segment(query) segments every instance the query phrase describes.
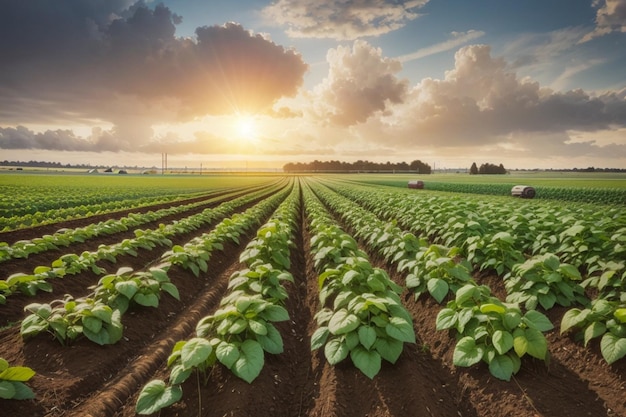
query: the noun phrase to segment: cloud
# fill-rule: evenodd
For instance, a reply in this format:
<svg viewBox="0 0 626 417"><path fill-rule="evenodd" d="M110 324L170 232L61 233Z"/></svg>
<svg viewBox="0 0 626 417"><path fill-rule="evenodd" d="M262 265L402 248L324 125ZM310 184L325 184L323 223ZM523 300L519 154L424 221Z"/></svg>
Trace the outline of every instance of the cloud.
<svg viewBox="0 0 626 417"><path fill-rule="evenodd" d="M471 152L482 147L506 146L510 148L539 149L542 155L554 154L565 149L578 152L582 151L616 157L626 157L626 146L613 145L609 148L596 145L593 141L574 143L568 141L568 132L574 130L589 132L609 131L626 125L626 102L620 93L610 92L595 97L579 89L560 93L544 87L529 79L518 79L517 75L509 70L506 62L501 58L492 58L490 47L485 45L472 45L460 49L455 55L455 67L446 72L443 80L426 78L412 88L402 103L391 106L384 115L371 119L359 128L362 135L377 143L382 143L389 137L393 137L399 147L420 148L446 148ZM529 138L536 138L532 145Z"/></svg>
<svg viewBox="0 0 626 417"><path fill-rule="evenodd" d="M611 60L619 59L619 57L603 54L602 58L598 58L599 51L595 48L582 47L578 44L589 30L583 27L571 27L543 33L527 33L520 36L512 42L508 42L501 54L510 60L509 68L529 76L535 79L541 79L547 87L558 90L565 90L575 85L574 80L578 76L590 70L602 70L601 67L609 65Z"/></svg>
<svg viewBox="0 0 626 417"><path fill-rule="evenodd" d="M263 9L262 13L268 20L288 27L287 33L290 37L299 38L329 38L339 40L354 40L358 38L369 36L378 36L402 28L407 22L418 18L416 10L424 6L429 0L392 1L386 0L362 0L356 1L334 0L311 1L307 0L278 0Z"/></svg>
<svg viewBox="0 0 626 417"><path fill-rule="evenodd" d="M71 130L48 130L42 133L36 133L23 126L18 126L14 128L0 128L0 149L42 149L53 150L76 151L98 151L97 146L78 137Z"/></svg>
<svg viewBox="0 0 626 417"><path fill-rule="evenodd" d="M443 52L456 48L462 45L485 35L483 31L470 30L466 32L452 32L452 38L446 41L424 48L418 50L414 52L397 57L397 60L403 63L412 61Z"/></svg>
<svg viewBox="0 0 626 417"><path fill-rule="evenodd" d="M175 38L175 27L182 19L162 4L150 8L141 1L115 0L99 0L19 1L0 1L0 105L0 124L27 124L74 123L78 120L97 119L115 124L116 128L108 138L111 148L132 149L150 140L151 124L184 121L201 115L243 112L271 113L273 104L282 97L295 95L302 84L307 65L299 54L274 43L262 35L255 34L234 23L217 26L205 26L197 29L195 38Z"/></svg>
<svg viewBox="0 0 626 417"><path fill-rule="evenodd" d="M381 50L370 45L366 41L356 40L351 48L342 46L329 50L326 58L330 66L328 76L314 90L312 94L314 105L312 111L315 116L327 122L342 126L347 126L365 121L375 113L385 111L389 104L402 102L408 87L408 81L398 79L395 74L401 70L401 65L399 61L383 57Z"/></svg>
<svg viewBox="0 0 626 417"><path fill-rule="evenodd" d="M586 35L581 40L581 42L586 42L592 39L606 35L613 32L626 32L626 0L593 0L593 6L598 8L595 21L596 22L596 26L594 30Z"/></svg>

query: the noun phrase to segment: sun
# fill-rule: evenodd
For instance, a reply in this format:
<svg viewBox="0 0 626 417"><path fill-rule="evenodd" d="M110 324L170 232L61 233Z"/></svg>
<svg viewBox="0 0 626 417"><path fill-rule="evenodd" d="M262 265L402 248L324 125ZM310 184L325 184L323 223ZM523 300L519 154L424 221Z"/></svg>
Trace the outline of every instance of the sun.
<svg viewBox="0 0 626 417"><path fill-rule="evenodd" d="M257 128L255 120L253 116L241 115L236 118L235 123L235 129L237 134L239 138L248 140L252 140L256 139L257 133Z"/></svg>

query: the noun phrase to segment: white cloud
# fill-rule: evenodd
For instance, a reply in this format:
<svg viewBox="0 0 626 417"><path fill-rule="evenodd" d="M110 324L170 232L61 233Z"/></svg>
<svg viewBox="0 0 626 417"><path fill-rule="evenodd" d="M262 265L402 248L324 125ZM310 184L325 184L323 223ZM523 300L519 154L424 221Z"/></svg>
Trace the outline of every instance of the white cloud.
<svg viewBox="0 0 626 417"><path fill-rule="evenodd" d="M364 41L356 40L351 48L342 46L329 50L326 58L330 66L328 76L312 91L312 98L314 105L312 111L315 116L327 122L342 126L347 126L364 121L377 112L384 112L390 103L401 103L408 86L408 81L398 79L395 74L401 70L401 65L399 61L383 57L381 49L373 47Z"/></svg>
<svg viewBox="0 0 626 417"><path fill-rule="evenodd" d="M593 96L581 90L573 90L561 93L541 86L532 80L518 78L502 58L492 58L490 47L485 45L475 45L462 48L455 54L455 68L447 71L443 80L427 78L413 87L403 102L390 107L385 115L371 119L362 126L358 126L359 131L372 142L383 143L391 136L401 149L437 149L442 152L471 153L484 148L498 148L521 149L531 157L533 152L544 156L586 154L614 158L626 158L626 145L611 143L599 144L592 140L583 142L570 140L569 132L575 130L603 134L609 131L626 127L626 100L614 92Z"/></svg>
<svg viewBox="0 0 626 417"><path fill-rule="evenodd" d="M419 59L453 49L485 35L483 31L470 30L466 32L452 32L452 38L446 41L427 47L418 50L414 52L397 57L397 60L403 63Z"/></svg>
<svg viewBox="0 0 626 417"><path fill-rule="evenodd" d="M339 40L351 40L368 36L378 36L398 29L404 26L407 22L415 19L419 16L417 10L426 4L428 0L393 1L387 0L360 0L356 1L336 0L277 0L262 10L268 21L288 26L287 33L290 37L303 38L329 38Z"/></svg>
<svg viewBox="0 0 626 417"><path fill-rule="evenodd" d="M613 32L626 32L626 0L594 0L593 6L598 8L595 21L596 22L596 26L594 30L586 35L581 40L581 42L586 42L592 39L606 35Z"/></svg>

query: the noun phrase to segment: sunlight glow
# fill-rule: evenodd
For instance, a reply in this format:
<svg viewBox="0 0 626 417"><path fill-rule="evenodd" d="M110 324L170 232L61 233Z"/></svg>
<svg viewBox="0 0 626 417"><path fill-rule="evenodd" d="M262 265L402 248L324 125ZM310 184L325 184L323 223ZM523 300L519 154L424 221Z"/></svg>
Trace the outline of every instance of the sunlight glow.
<svg viewBox="0 0 626 417"><path fill-rule="evenodd" d="M255 120L252 116L245 115L241 115L237 117L235 122L235 126L238 136L243 139L250 140L254 140L257 135L257 128Z"/></svg>

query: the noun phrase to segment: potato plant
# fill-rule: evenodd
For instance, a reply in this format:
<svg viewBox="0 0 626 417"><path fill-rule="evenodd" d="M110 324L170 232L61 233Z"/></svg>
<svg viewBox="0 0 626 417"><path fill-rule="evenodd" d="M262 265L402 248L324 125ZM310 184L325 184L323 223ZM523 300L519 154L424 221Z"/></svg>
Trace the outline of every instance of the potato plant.
<svg viewBox="0 0 626 417"><path fill-rule="evenodd" d="M600 347L603 358L610 364L626 356L626 301L622 300L618 301L612 301L604 299L597 299L592 302L590 307L584 309L574 308L568 310L562 318L560 332L564 333L575 331L576 337L582 339L586 347L593 338L601 337Z"/></svg>
<svg viewBox="0 0 626 417"><path fill-rule="evenodd" d="M534 310L540 305L546 310L551 308L556 304L563 306L570 306L574 304L586 305L590 302L584 293L584 288L580 285L581 275L578 269L570 264L560 262L559 258L552 253L533 257L520 264L514 266L511 273L505 277L505 285L508 295L506 301L523 304L527 310Z"/></svg>
<svg viewBox="0 0 626 417"><path fill-rule="evenodd" d="M521 368L521 358L527 354L541 360L548 361L548 343L543 333L554 328L549 319L541 313L533 310L524 313L514 304L505 304L492 295L488 287L471 283L462 287L456 292L455 299L450 301L439 313L436 320L436 330L454 330L457 341L453 356L453 363L458 366L467 367L482 361L486 362L492 375L507 381Z"/></svg>
<svg viewBox="0 0 626 417"><path fill-rule="evenodd" d="M380 370L383 359L394 364L402 352L404 343L415 343L415 336L410 315L402 305L399 295L402 291L387 275L383 270L371 266L365 253L359 249L356 241L337 226L311 190L306 189L304 194L307 213L312 229L311 248L319 276L318 281L321 309L315 316L318 326L311 338L311 350L324 348L325 357L331 365L337 364L349 356L353 364L370 379L374 378Z"/></svg>

